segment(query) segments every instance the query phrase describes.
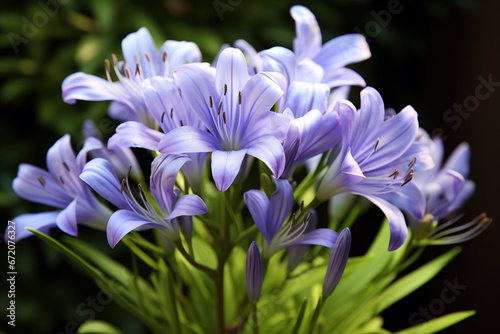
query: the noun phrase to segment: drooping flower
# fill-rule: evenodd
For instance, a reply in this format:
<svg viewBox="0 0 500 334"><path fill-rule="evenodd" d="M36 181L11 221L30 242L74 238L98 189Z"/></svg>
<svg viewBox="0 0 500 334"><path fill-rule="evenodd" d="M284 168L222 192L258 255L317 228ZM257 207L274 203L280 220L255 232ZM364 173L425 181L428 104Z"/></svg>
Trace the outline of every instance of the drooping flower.
<svg viewBox="0 0 500 334"><path fill-rule="evenodd" d="M212 152L211 161L212 174L217 187L221 191L227 190L237 175L246 154L253 156L264 162L278 178L283 171L285 159L283 149L280 140L284 138L288 125L288 120L282 115L269 111L283 92L272 77L262 73L249 77L244 56L238 49L227 48L220 54L215 72L215 79L206 71L201 71L199 66L189 65L181 66L174 74L175 81L181 91L182 96L207 129L191 126L184 126L176 128L165 134L159 145L159 151L166 154L177 154L207 152Z"/></svg>
<svg viewBox="0 0 500 334"><path fill-rule="evenodd" d="M102 144L96 138L88 138L76 157L72 148L69 134L61 138L47 151L47 163L48 171L28 164L20 164L17 177L13 180L13 189L21 197L30 201L51 206L62 210L31 214L23 214L13 219L17 226L16 241L32 235L26 228L27 227L47 233L49 229L56 226L66 233L75 236L77 235L77 223L103 230L112 212L97 200L87 185L78 178L84 166L88 152L102 148Z"/></svg>
<svg viewBox="0 0 500 334"><path fill-rule="evenodd" d="M255 241L254 240L251 244L247 253L246 264L246 281L247 293L249 298L252 303L257 303L260 297L263 281L262 265L262 261L260 251Z"/></svg>
<svg viewBox="0 0 500 334"><path fill-rule="evenodd" d="M357 110L349 101L336 103L336 110L339 114L342 131L342 142L336 150L338 154L332 154L330 166L320 182L317 192L317 199L326 200L344 191L363 196L379 207L387 216L391 229L391 236L389 250L394 250L401 246L406 238L407 232L405 221L400 208L413 207L418 212L422 212L425 206L422 195L416 186L410 183L415 171L423 171L429 168L429 162L424 153L424 148L420 145L415 143L418 131L417 112L409 105L396 115L387 118L382 99L378 92L372 88L365 88L361 93L361 109ZM385 196L400 189L397 205L388 201Z"/></svg>
<svg viewBox="0 0 500 334"><path fill-rule="evenodd" d="M351 233L349 228L345 228L340 234L336 243L332 250L324 281L323 288L323 298L328 298L333 292L337 286L342 276L346 266L349 255L351 244Z"/></svg>
<svg viewBox="0 0 500 334"><path fill-rule="evenodd" d="M104 159L95 159L86 164L80 178L88 184L101 196L120 209L110 217L107 228L107 235L110 246L114 248L117 243L128 233L133 230L143 230L153 228L157 228L173 241L179 240L179 224L184 222L178 218L186 217L207 213L207 208L204 202L196 195L188 195L180 196L180 190L174 188L175 180L179 170L189 159L188 157L159 155L154 160L152 164L150 182L150 190L159 208L158 212L149 201L142 187L138 185L143 205L136 200L129 185L128 178L120 183L109 162Z"/></svg>
<svg viewBox="0 0 500 334"><path fill-rule="evenodd" d="M301 223L295 225L295 215L293 215L288 225L285 224L287 218L291 212L294 203L293 190L288 180L275 179L276 189L271 196L269 200L263 192L256 190L250 190L244 194L244 200L256 225L265 238L264 247L264 256L269 257L276 252L281 249L299 245L319 245L332 248L337 239L338 235L335 231L325 228L317 229L304 234L313 212L308 212Z"/></svg>
<svg viewBox="0 0 500 334"><path fill-rule="evenodd" d="M112 118L123 121L138 121L151 128L155 127L155 121L144 102L140 87L143 81L154 76L162 76L171 78L174 70L188 62L201 62L201 53L197 45L191 42L179 41L166 41L158 51L150 34L146 28L141 28L136 32L128 35L122 42L122 49L125 61L120 63L116 56L112 56L113 68L119 82L113 82L111 76L111 63L106 59L106 72L107 80L80 72L75 73L67 77L62 84L63 100L67 103L74 103L78 100L93 101L113 101L109 108L109 113Z"/></svg>

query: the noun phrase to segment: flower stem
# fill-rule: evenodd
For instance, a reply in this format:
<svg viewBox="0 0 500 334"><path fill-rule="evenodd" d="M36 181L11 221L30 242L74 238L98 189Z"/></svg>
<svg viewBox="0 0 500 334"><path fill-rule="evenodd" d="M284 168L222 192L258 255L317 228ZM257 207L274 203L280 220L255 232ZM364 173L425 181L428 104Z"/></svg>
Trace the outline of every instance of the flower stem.
<svg viewBox="0 0 500 334"><path fill-rule="evenodd" d="M253 325L252 323L253 330L253 334L257 334L259 333L258 316L257 307L257 303L252 303L253 307L252 311L253 315Z"/></svg>
<svg viewBox="0 0 500 334"><path fill-rule="evenodd" d="M190 264L206 273L211 277L215 277L216 273L216 271L215 270L201 264L197 262L189 255L180 241L175 242L177 248L184 257Z"/></svg>

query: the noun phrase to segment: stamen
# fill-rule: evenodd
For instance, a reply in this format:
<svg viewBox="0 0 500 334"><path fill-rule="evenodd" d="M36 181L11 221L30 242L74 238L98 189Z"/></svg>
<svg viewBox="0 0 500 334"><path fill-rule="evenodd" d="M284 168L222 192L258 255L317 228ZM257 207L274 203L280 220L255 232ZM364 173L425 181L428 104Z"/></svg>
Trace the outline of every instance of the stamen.
<svg viewBox="0 0 500 334"><path fill-rule="evenodd" d="M162 57L164 64L164 74L163 74L165 77L168 76L168 68L169 68L167 60L168 56L168 52L165 50L163 53L163 57Z"/></svg>
<svg viewBox="0 0 500 334"><path fill-rule="evenodd" d="M389 174L389 178L392 177L394 178L392 179L396 179L396 178L399 174L399 169L396 169L396 171L390 175Z"/></svg>
<svg viewBox="0 0 500 334"><path fill-rule="evenodd" d="M112 60L115 68L116 67L118 66L118 60L116 55L114 54L112 54Z"/></svg>
<svg viewBox="0 0 500 334"><path fill-rule="evenodd" d="M145 204L149 202L148 201L146 197L142 187L141 184L138 184L138 188L142 199Z"/></svg>
<svg viewBox="0 0 500 334"><path fill-rule="evenodd" d="M377 150L377 148L380 142L380 138L377 138L376 144L374 148L374 152L378 151Z"/></svg>
<svg viewBox="0 0 500 334"><path fill-rule="evenodd" d="M405 182L400 186L402 187L411 181L413 177L413 168L412 170L411 168L412 172L406 174L405 177Z"/></svg>
<svg viewBox="0 0 500 334"><path fill-rule="evenodd" d="M300 211L302 212L304 208L304 201L302 200L300 204Z"/></svg>
<svg viewBox="0 0 500 334"><path fill-rule="evenodd" d="M165 62L166 62L168 56L168 52L165 50L163 53L162 59L164 63Z"/></svg>
<svg viewBox="0 0 500 334"><path fill-rule="evenodd" d="M227 91L227 84L224 84L224 95L226 95Z"/></svg>
<svg viewBox="0 0 500 334"><path fill-rule="evenodd" d="M129 165L127 170L126 177L128 179L130 175L132 166L130 165Z"/></svg>
<svg viewBox="0 0 500 334"><path fill-rule="evenodd" d="M39 175L37 178L41 185L44 187L46 183L42 176Z"/></svg>
<svg viewBox="0 0 500 334"><path fill-rule="evenodd" d="M173 107L171 107L170 113L170 117L172 120L173 116Z"/></svg>
<svg viewBox="0 0 500 334"><path fill-rule="evenodd" d="M180 126L182 127L183 126L183 122L181 118L180 120Z"/></svg>
<svg viewBox="0 0 500 334"><path fill-rule="evenodd" d="M121 191L120 189L121 194L123 194L125 187L126 180L124 179L122 179L121 186Z"/></svg>
<svg viewBox="0 0 500 334"><path fill-rule="evenodd" d="M417 160L417 157L414 157L412 161L409 163L408 167L411 168L414 166Z"/></svg>
<svg viewBox="0 0 500 334"><path fill-rule="evenodd" d="M411 176L412 178L413 174L413 170L414 172L413 168L411 168L406 172L405 176L405 180L406 179Z"/></svg>
<svg viewBox="0 0 500 334"><path fill-rule="evenodd" d="M165 111L164 111L161 116L161 123L163 123L165 114Z"/></svg>
<svg viewBox="0 0 500 334"><path fill-rule="evenodd" d="M135 75L139 75L140 77L141 73L140 67L140 63L138 60L136 63L136 70Z"/></svg>
<svg viewBox="0 0 500 334"><path fill-rule="evenodd" d="M127 67L129 66L125 66L124 69L124 73L127 78L130 79L131 77L130 69Z"/></svg>
<svg viewBox="0 0 500 334"><path fill-rule="evenodd" d="M296 219L296 215L294 212L292 215L291 223L290 221L290 226L296 225L295 224Z"/></svg>
<svg viewBox="0 0 500 334"><path fill-rule="evenodd" d="M145 52L145 56L147 59L150 65L150 68L153 76L154 75L155 77L156 73L156 69L151 57L149 53L147 52Z"/></svg>
<svg viewBox="0 0 500 334"><path fill-rule="evenodd" d="M222 107L222 101L220 101L220 102L217 109L217 115L220 115L221 105Z"/></svg>
<svg viewBox="0 0 500 334"><path fill-rule="evenodd" d="M310 220L312 216L313 212L312 214L312 211L310 211L306 214L305 219L305 223L307 224Z"/></svg>
<svg viewBox="0 0 500 334"><path fill-rule="evenodd" d="M223 111L223 121L225 125L226 123L226 113L227 112Z"/></svg>
<svg viewBox="0 0 500 334"><path fill-rule="evenodd" d="M61 183L61 184L65 184L64 183L62 176L60 176L59 179Z"/></svg>
<svg viewBox="0 0 500 334"><path fill-rule="evenodd" d="M256 75L258 72L257 67L255 66L254 65L253 69Z"/></svg>
<svg viewBox="0 0 500 334"><path fill-rule="evenodd" d="M241 106L242 100L242 95L241 91L239 91L238 102Z"/></svg>
<svg viewBox="0 0 500 334"><path fill-rule="evenodd" d="M411 181L411 179L409 179L405 180L405 182L400 186L402 187Z"/></svg>
<svg viewBox="0 0 500 334"><path fill-rule="evenodd" d="M209 95L209 102L210 108L213 108L213 102L212 97L213 96Z"/></svg>
<svg viewBox="0 0 500 334"><path fill-rule="evenodd" d="M110 83L112 83L112 80L110 74L110 63L108 59L105 59L105 69L107 78Z"/></svg>
<svg viewBox="0 0 500 334"><path fill-rule="evenodd" d="M70 171L69 167L68 166L65 162L62 162L63 165L68 172Z"/></svg>

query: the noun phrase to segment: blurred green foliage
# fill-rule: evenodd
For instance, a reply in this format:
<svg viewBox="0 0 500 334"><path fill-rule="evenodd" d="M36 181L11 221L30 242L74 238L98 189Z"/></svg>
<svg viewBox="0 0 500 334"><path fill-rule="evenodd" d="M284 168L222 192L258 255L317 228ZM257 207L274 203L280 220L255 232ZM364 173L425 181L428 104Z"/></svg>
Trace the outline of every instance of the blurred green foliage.
<svg viewBox="0 0 500 334"><path fill-rule="evenodd" d="M1 83L0 92L2 119L0 126L1 140L0 207L8 219L23 213L47 210L45 206L33 204L18 198L10 188L19 163L29 163L45 168L45 155L48 148L63 134L71 133L76 150L81 144L81 126L86 118L94 119L106 138L112 135L116 124L106 118L107 102L94 103L78 102L75 106L62 103L60 86L65 77L74 72L80 71L104 77L104 59L115 53L121 58L121 39L143 26L149 29L158 45L167 39L194 41L198 44L206 61L211 61L222 45L243 38L261 50L277 45L291 48L295 32L289 9L297 1L229 0L202 1L188 0L137 1L127 0L42 0L38 1L2 1L0 8L1 51L0 66ZM418 80L428 46L425 39L430 33L426 28L429 23L447 20L458 11L473 11L477 4L472 0L432 0L411 2L402 0L403 13L394 16L389 25L369 41L374 58L354 67L398 109L409 103L426 105L412 88L419 86ZM97 288L72 264L61 266L62 259L52 250L34 240L18 244L18 293L17 297L18 333L56 333L69 331L65 327L71 319L79 323L86 319L75 313L79 304L96 295ZM309 7L316 15L325 41L341 34L354 32L355 26L364 31L365 24L375 19L370 11L386 9L388 1L350 0L298 1ZM96 317L120 325L129 333L139 333L146 330L132 318L122 316L124 312L111 305ZM400 71L407 71L411 79L406 82L393 80L387 70L394 63L404 66ZM83 228L80 232L90 239L95 239L98 246L109 251L103 235ZM118 258L123 255L118 247L113 256ZM2 295L0 301L3 306L6 296Z"/></svg>

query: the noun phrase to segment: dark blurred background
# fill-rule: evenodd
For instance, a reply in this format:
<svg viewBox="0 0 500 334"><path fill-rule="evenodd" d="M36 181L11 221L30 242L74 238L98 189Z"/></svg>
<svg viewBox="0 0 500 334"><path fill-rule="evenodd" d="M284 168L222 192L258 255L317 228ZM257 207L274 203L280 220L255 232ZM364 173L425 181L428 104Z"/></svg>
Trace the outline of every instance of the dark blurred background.
<svg viewBox="0 0 500 334"><path fill-rule="evenodd" d="M430 132L444 136L448 154L462 141L470 142L472 149L471 176L477 186L476 194L466 206L464 222L485 211L494 219L489 229L476 239L463 244L463 251L439 276L402 302L383 313L387 329L395 331L409 326L409 315L441 298L446 280L468 286L453 303L446 304L443 313L474 309L479 313L443 333L494 333L498 332L499 268L500 205L496 191L500 188L498 168L500 111L500 1L450 0L395 1L341 0L307 2L231 0L209 1L171 0L134 2L130 0L112 1L41 0L37 1L1 1L0 8L1 51L0 66L1 140L0 205L4 222L22 213L43 211L48 208L19 199L10 188L20 162L25 162L45 168L45 152L62 134L71 133L76 149L82 144L81 125L86 118L94 119L106 138L112 134L117 124L106 118L107 103L79 102L74 106L62 103L60 87L62 80L73 72L82 71L104 77L104 59L115 53L121 57L121 39L143 26L148 27L158 45L166 39L194 41L199 45L205 60L211 61L222 45L243 38L260 50L279 45L291 48L295 32L288 7L300 2L314 11L322 30L324 42L341 34L362 32L367 36L373 55L371 59L352 67L365 77L368 84L380 91L387 105L399 110L410 103L419 113L421 125ZM96 296L100 290L79 268L37 240L29 239L17 244L17 271L16 292L17 320L15 330L6 324L5 315L0 325L9 333L71 333L71 322L78 324L87 319L76 312L79 305ZM127 333L148 333L143 326L111 302L95 316L116 325ZM482 82L480 78L493 81L489 97L469 106L462 114L446 111L456 105L475 102L476 89ZM104 235L81 227L82 237L109 252ZM424 256L430 260L451 248L438 245L427 250ZM118 247L113 256L129 261L127 255ZM6 292L0 298L3 311L7 304ZM358 89L353 89L353 101L357 101Z"/></svg>

